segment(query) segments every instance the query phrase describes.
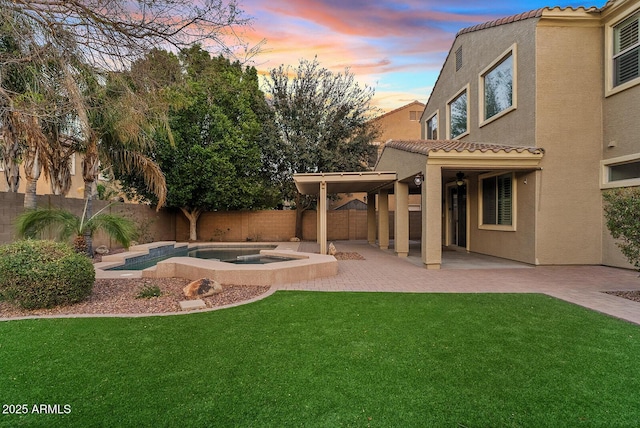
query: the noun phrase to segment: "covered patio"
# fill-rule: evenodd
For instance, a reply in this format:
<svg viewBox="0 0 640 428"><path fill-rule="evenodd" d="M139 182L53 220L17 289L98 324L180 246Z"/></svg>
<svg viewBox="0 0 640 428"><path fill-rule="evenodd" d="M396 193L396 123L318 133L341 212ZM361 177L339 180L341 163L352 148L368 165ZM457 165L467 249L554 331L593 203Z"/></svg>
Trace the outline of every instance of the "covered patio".
<svg viewBox="0 0 640 428"><path fill-rule="evenodd" d="M484 252L473 248L472 239L478 248L491 248L481 242L481 238L491 240L497 237L511 245L529 244L534 233L535 222L530 219L535 216L536 186L542 170L540 163L544 155L544 149L533 147L510 146L445 140L413 140L409 141L391 141L386 144L374 171L301 174L294 174L295 185L302 194L318 195L317 235L321 254L327 253L327 198L329 194L367 192L367 236L370 244L376 244L385 251L390 247L389 225L390 198L393 194L394 230L393 249L398 257L408 257L410 252L409 223L409 194L420 194L421 224L420 256L423 266L429 269L440 269L443 247L457 247L467 251ZM508 202L513 205L513 216L508 227L482 227L482 177L508 173L512 193ZM535 248L528 247L514 254L513 260L535 264L530 255L535 253ZM518 207L515 202L519 186L525 203ZM526 227L517 228L517 217L519 212ZM503 256L486 251L487 255Z"/></svg>

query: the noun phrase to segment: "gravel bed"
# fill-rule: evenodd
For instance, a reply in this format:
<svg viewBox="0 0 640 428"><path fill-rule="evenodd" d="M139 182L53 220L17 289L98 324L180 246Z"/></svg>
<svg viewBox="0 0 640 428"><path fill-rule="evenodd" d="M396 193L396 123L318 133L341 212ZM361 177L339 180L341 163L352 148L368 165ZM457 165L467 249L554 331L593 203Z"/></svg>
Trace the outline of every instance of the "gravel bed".
<svg viewBox="0 0 640 428"><path fill-rule="evenodd" d="M366 260L363 256L356 252L338 252L333 256L338 260Z"/></svg>
<svg viewBox="0 0 640 428"><path fill-rule="evenodd" d="M95 281L92 293L86 301L74 305L58 307L48 309L28 310L22 309L7 302L0 302L0 318L49 315L84 314L149 314L173 312L180 312L179 302L186 300L182 290L191 280L179 278L128 278L126 279L99 279ZM267 292L270 286L243 286L223 285L223 291L216 295L202 299L209 308L217 307L249 300ZM144 288L158 286L161 291L160 297L144 298L135 298Z"/></svg>
<svg viewBox="0 0 640 428"><path fill-rule="evenodd" d="M631 291L606 291L605 293L628 299L636 302L640 302L640 291L638 290L635 290Z"/></svg>

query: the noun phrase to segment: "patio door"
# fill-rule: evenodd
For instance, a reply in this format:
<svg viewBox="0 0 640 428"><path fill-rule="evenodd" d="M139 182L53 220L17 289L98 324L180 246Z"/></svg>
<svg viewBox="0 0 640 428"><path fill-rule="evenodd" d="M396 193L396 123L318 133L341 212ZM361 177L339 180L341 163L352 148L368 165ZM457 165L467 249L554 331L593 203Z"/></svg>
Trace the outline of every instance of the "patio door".
<svg viewBox="0 0 640 428"><path fill-rule="evenodd" d="M467 187L465 183L464 185L460 186L455 185L448 187L448 198L447 202L448 208L448 232L447 241L449 245L453 245L461 247L466 247L467 243Z"/></svg>

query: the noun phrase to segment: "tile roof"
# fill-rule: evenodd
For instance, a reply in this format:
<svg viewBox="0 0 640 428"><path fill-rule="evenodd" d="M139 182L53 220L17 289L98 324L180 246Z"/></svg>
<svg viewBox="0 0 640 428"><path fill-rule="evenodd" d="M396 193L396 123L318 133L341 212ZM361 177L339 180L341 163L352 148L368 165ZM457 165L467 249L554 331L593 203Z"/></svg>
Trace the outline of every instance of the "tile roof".
<svg viewBox="0 0 640 428"><path fill-rule="evenodd" d="M503 152L507 153L512 152L520 153L527 152L534 154L544 154L544 148L534 147L513 146L507 145L469 142L457 140L391 140L385 144L385 148L392 148L408 152L428 155L432 153L443 151L444 152L450 152L455 151L460 153L465 152L474 152L478 151L483 153L488 152L498 153Z"/></svg>
<svg viewBox="0 0 640 428"><path fill-rule="evenodd" d="M573 11L581 10L588 12L601 10L596 7L587 7L581 6L576 8L572 7L567 7L563 8L558 6L553 7L545 7L501 18L462 29L457 33L456 37L460 35L489 28L524 20L532 18L540 18L545 11L550 11L555 9L559 9L563 11L569 9Z"/></svg>
<svg viewBox="0 0 640 428"><path fill-rule="evenodd" d="M537 18L541 17L543 12L546 9L544 8L534 10L514 15L483 23L462 29L457 33L457 37L459 35L497 26L514 22L528 19L533 18Z"/></svg>

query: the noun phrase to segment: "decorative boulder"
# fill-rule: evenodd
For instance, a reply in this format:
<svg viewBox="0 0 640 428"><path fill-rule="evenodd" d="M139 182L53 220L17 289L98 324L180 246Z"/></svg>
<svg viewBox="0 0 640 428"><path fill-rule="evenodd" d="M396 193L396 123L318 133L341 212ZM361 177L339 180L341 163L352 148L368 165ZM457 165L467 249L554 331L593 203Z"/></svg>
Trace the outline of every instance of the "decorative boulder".
<svg viewBox="0 0 640 428"><path fill-rule="evenodd" d="M290 242L300 242L300 238L296 237L292 237L290 240Z"/></svg>
<svg viewBox="0 0 640 428"><path fill-rule="evenodd" d="M216 281L208 278L203 278L192 282L183 288L183 292L187 298L195 298L208 297L222 292L222 285Z"/></svg>
<svg viewBox="0 0 640 428"><path fill-rule="evenodd" d="M332 243L330 243L328 247L328 254L334 256L336 255L337 251L335 245Z"/></svg>
<svg viewBox="0 0 640 428"><path fill-rule="evenodd" d="M95 253L99 255L105 255L109 253L109 250L107 246L103 245L101 245L94 250Z"/></svg>

